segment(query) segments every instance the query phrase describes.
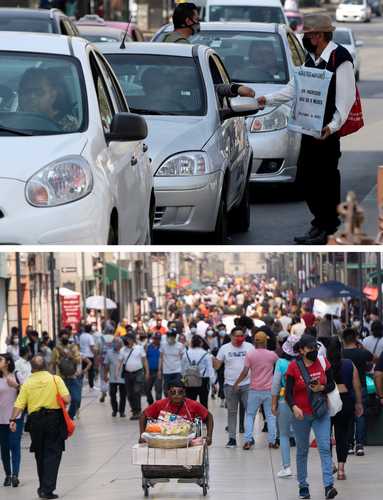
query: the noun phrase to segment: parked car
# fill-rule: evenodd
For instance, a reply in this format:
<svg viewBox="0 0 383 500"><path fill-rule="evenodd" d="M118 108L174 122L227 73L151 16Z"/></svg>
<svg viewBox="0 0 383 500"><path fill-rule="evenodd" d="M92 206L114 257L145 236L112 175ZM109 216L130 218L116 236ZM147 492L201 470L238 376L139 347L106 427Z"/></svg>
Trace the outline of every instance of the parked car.
<svg viewBox="0 0 383 500"><path fill-rule="evenodd" d="M108 26L98 26L78 25L79 35L93 43L121 42L124 37L125 36L125 40L132 42L132 40L130 37L125 35L125 32L119 29L107 27Z"/></svg>
<svg viewBox="0 0 383 500"><path fill-rule="evenodd" d="M215 243L222 243L225 239L229 212L235 221L237 231L247 231L250 225L250 210L248 192L248 180L252 159L244 118L238 117L235 106L229 107L227 100L218 98L215 85L231 82L219 56L211 49L202 45L151 43L134 43L121 50L119 44L104 44L100 47L116 73L132 111L144 115L149 127L148 143L152 165L157 206L154 225L155 230L165 230L212 233ZM241 110L246 115L246 110L242 106Z"/></svg>
<svg viewBox="0 0 383 500"><path fill-rule="evenodd" d="M336 11L336 22L370 22L372 16L372 12L367 0L343 0L339 5Z"/></svg>
<svg viewBox="0 0 383 500"><path fill-rule="evenodd" d="M355 40L353 32L350 28L337 27L334 33L333 41L338 44L344 46L350 53L353 59L354 69L356 81L359 81L360 77L360 58L359 49L364 43L360 40Z"/></svg>
<svg viewBox="0 0 383 500"><path fill-rule="evenodd" d="M372 13L373 15L374 13L377 17L381 17L382 15L382 11L381 0L368 0L368 5L370 6Z"/></svg>
<svg viewBox="0 0 383 500"><path fill-rule="evenodd" d="M277 23L288 24L282 5L280 0L207 0L206 6L205 21L208 22L256 22Z"/></svg>
<svg viewBox="0 0 383 500"><path fill-rule="evenodd" d="M294 66L299 66L304 63L305 57L304 51L293 32L285 25L254 23L230 23L201 23L201 32L191 39L193 43L203 44L211 47L220 55L233 81L244 83L254 89L258 96L278 90L292 78ZM256 182L279 183L291 183L295 181L301 138L300 134L287 130L287 124L291 109L288 104L277 106L267 107L255 116L247 118L247 130L253 153L253 162L250 180ZM153 41L160 41L171 28L170 26L154 35Z"/></svg>
<svg viewBox="0 0 383 500"><path fill-rule="evenodd" d="M53 33L74 36L79 36L78 30L71 19L58 9L49 9L9 8L0 8L0 31L34 32L43 33Z"/></svg>
<svg viewBox="0 0 383 500"><path fill-rule="evenodd" d="M130 38L134 41L144 41L144 36L135 23L122 22L114 21L107 21L103 18L97 15L86 15L79 19L76 23L78 27L83 26L89 26L108 27L116 29L119 29L123 31L127 31Z"/></svg>
<svg viewBox="0 0 383 500"><path fill-rule="evenodd" d="M0 173L0 242L4 244L142 244L150 242L151 224L155 204L150 164L143 141L148 133L144 118L130 113L124 95L112 70L102 55L83 38L57 35L6 32L0 34L0 146L3 166Z"/></svg>
<svg viewBox="0 0 383 500"><path fill-rule="evenodd" d="M297 33L302 33L303 31L303 27L304 23L303 14L299 11L297 11L285 10L285 14L288 20L289 25L294 32Z"/></svg>

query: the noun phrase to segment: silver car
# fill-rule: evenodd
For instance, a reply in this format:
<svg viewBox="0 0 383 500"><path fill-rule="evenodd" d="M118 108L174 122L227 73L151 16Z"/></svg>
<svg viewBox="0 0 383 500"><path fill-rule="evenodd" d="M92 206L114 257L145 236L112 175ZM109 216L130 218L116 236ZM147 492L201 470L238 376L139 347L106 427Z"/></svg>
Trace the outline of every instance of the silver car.
<svg viewBox="0 0 383 500"><path fill-rule="evenodd" d="M363 41L359 40L355 40L354 33L350 28L342 27L337 27L334 33L333 41L338 44L344 46L348 50L351 55L353 59L354 69L356 82L360 80L360 57L359 48L363 46Z"/></svg>
<svg viewBox="0 0 383 500"><path fill-rule="evenodd" d="M252 153L247 134L244 115L253 113L241 102L241 112L236 112L236 102L240 102L242 98L236 98L231 108L228 99L219 97L216 85L230 83L225 67L217 54L210 48L200 45L153 43L143 43L127 44L126 49L121 49L119 44L99 44L118 77L129 104L131 110L145 116L149 130L147 142L152 163L156 200L157 204L154 225L155 230L190 231L212 233L215 242L220 243L225 240L229 213L235 222L235 230L247 231L250 224L250 214L248 184L252 161Z"/></svg>
<svg viewBox="0 0 383 500"><path fill-rule="evenodd" d="M233 81L243 83L253 88L258 96L280 90L293 76L293 67L302 65L305 60L305 52L290 27L283 25L260 23L224 22L201 23L201 32L192 38L193 43L206 45L214 49L221 57ZM267 107L255 116L247 118L247 129L253 152L253 162L250 180L260 183L291 183L295 182L301 135L287 130L287 123L290 112L290 105L284 104L279 106ZM165 34L173 28L168 24L153 37L153 41L161 41Z"/></svg>

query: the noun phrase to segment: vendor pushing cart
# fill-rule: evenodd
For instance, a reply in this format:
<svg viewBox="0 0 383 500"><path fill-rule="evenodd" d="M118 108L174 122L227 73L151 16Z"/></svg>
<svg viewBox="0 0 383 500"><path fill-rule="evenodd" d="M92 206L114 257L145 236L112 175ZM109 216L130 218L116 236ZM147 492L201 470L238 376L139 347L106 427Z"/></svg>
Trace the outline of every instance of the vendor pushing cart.
<svg viewBox="0 0 383 500"><path fill-rule="evenodd" d="M156 450L148 447L146 452L148 459L143 462L135 462L142 464L142 485L145 496L148 496L149 488L160 482L167 482L171 479L176 479L180 482L187 482L196 483L202 487L204 496L207 494L209 476L208 447L212 442L212 436L214 423L212 414L201 404L185 397L185 390L182 384L174 384L169 389L167 397L154 403L145 409L139 420L140 430L139 443L146 443L142 436L147 428L148 422L157 420L164 412L176 418L181 418L191 423L202 422L206 424L206 437L201 439L201 446L192 446L193 443L182 449ZM156 453L161 457L161 465L154 458L154 465L152 461ZM174 463L169 463L167 459L174 460Z"/></svg>

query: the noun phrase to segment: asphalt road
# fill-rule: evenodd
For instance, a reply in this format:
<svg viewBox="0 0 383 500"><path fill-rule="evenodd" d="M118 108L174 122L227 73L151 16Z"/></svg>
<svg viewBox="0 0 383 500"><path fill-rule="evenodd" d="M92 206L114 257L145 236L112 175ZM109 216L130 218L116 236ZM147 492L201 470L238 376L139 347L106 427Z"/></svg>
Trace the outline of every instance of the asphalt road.
<svg viewBox="0 0 383 500"><path fill-rule="evenodd" d="M383 164L383 59L382 55L383 41L383 18L375 18L369 23L341 24L353 28L356 37L365 43L360 49L361 59L361 73L359 87L362 97L365 120L365 127L356 134L342 139L342 149L343 153L340 164L342 180L342 199L344 199L348 191L354 191L361 203L376 185L376 167ZM251 200L252 204L252 218L251 227L248 233L236 233L231 235L227 243L238 245L289 245L294 243L293 239L295 235L303 234L309 226L311 218L304 202L297 200L289 186L263 185L252 186ZM160 233L155 238L154 244L206 244L209 240L203 235L183 235L175 233L164 234Z"/></svg>

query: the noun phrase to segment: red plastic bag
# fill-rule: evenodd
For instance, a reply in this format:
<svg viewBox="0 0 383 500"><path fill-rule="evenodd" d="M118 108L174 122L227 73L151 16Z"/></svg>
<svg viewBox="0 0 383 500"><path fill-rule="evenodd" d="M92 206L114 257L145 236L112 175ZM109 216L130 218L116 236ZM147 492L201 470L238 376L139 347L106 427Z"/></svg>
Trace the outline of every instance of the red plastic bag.
<svg viewBox="0 0 383 500"><path fill-rule="evenodd" d="M343 137L351 134L356 132L364 126L363 114L361 102L360 95L358 88L356 86L356 96L355 101L353 105L346 121L338 132L339 137Z"/></svg>
<svg viewBox="0 0 383 500"><path fill-rule="evenodd" d="M56 396L57 403L58 403L63 413L63 415L66 425L68 438L72 436L75 430L76 425L69 415L64 401L62 397L59 393L56 381L56 380L53 376L57 391Z"/></svg>

